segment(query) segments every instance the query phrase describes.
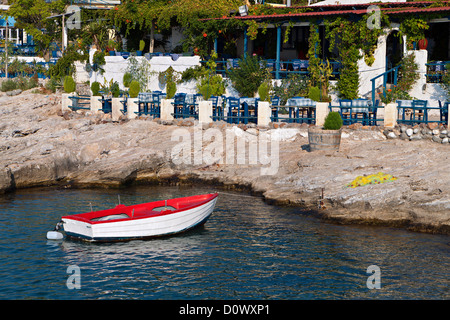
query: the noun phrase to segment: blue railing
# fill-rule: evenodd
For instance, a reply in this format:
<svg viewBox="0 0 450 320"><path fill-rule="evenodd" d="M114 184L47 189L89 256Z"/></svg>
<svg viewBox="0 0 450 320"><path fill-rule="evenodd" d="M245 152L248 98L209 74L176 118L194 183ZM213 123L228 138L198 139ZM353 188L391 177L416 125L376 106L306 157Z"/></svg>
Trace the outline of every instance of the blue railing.
<svg viewBox="0 0 450 320"><path fill-rule="evenodd" d="M261 67L265 62L266 68L270 69L272 75L275 80L278 74L278 79L285 78L291 74L296 74L309 75L308 67L310 62L307 60L294 59L286 61L280 61L279 66L278 73L277 70L277 64L275 59L268 59L264 60L261 60ZM238 62L241 59L235 58L237 59L228 59L216 60L215 62L217 66L216 69L216 73L226 77L226 70L239 67ZM331 80L332 78L334 80L339 78L341 65L339 61L329 61L332 68ZM202 60L201 63L206 64L207 60Z"/></svg>
<svg viewBox="0 0 450 320"><path fill-rule="evenodd" d="M446 65L450 63L450 61L433 61L426 64L427 69L426 76L425 74L427 83L441 83L443 75L447 72Z"/></svg>
<svg viewBox="0 0 450 320"><path fill-rule="evenodd" d="M397 85L398 75L398 70L400 66L401 65L399 65L375 77L370 80L372 83L372 101L373 105L375 105L375 100L376 87L375 82L377 78L383 77L383 89L385 89L387 85L388 77L389 76L391 76L393 85ZM385 90L383 90L383 95L386 96Z"/></svg>

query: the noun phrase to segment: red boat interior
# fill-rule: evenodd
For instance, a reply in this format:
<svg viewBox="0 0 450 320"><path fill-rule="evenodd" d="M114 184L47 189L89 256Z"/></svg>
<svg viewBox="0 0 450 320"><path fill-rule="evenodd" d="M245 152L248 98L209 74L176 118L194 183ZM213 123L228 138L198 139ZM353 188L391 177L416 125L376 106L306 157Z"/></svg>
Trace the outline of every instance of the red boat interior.
<svg viewBox="0 0 450 320"><path fill-rule="evenodd" d="M111 209L96 211L62 217L62 218L82 221L94 224L99 223L104 223L112 220L117 221L129 219L134 219L145 218L151 216L157 216L169 214L192 208L203 204L210 201L218 196L216 192L215 194L208 194L164 200L147 203L128 206L121 204Z"/></svg>

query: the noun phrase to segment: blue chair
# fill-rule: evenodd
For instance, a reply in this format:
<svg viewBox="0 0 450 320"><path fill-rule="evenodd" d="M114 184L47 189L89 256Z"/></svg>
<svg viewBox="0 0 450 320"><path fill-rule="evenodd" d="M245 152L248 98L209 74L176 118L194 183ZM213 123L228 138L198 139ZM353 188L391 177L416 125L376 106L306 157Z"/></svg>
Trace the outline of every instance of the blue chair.
<svg viewBox="0 0 450 320"><path fill-rule="evenodd" d="M448 123L449 104L450 103L446 101L443 105L439 99L439 103L440 119L441 123Z"/></svg>
<svg viewBox="0 0 450 320"><path fill-rule="evenodd" d="M352 104L352 100L346 99L341 99L339 102L340 106L340 110L339 112L343 121L344 122L342 123L346 125L351 124L351 114Z"/></svg>
<svg viewBox="0 0 450 320"><path fill-rule="evenodd" d="M376 100L374 105L369 108L369 125L372 125L377 126L377 108L378 110L380 100Z"/></svg>
<svg viewBox="0 0 450 320"><path fill-rule="evenodd" d="M277 96L273 96L272 98L271 96L272 114L272 121L278 122L278 108L280 105L280 98Z"/></svg>
<svg viewBox="0 0 450 320"><path fill-rule="evenodd" d="M160 118L160 113L161 99L163 95L162 95L161 91L153 91L152 94L152 100L150 104L150 109L149 111L152 116Z"/></svg>
<svg viewBox="0 0 450 320"><path fill-rule="evenodd" d="M176 93L174 97L174 102L171 103L174 105L174 118L184 118L188 117L189 113L189 112L186 107L186 101L185 103L186 98L186 94L184 93Z"/></svg>
<svg viewBox="0 0 450 320"><path fill-rule="evenodd" d="M358 122L360 118L357 116L362 116L362 122L365 126L369 124L369 114L370 108L369 110L370 103L367 99L363 98L357 98L359 99L352 100L352 104L351 115L350 119L352 123Z"/></svg>
<svg viewBox="0 0 450 320"><path fill-rule="evenodd" d="M240 107L239 98L229 97L227 98L228 102L228 106L227 121L229 123L239 123L240 113Z"/></svg>
<svg viewBox="0 0 450 320"><path fill-rule="evenodd" d="M293 71L300 71L301 67L301 60L300 60L294 59L296 60L292 60L292 65Z"/></svg>
<svg viewBox="0 0 450 320"><path fill-rule="evenodd" d="M309 60L300 60L300 69L304 69L306 70L309 66Z"/></svg>
<svg viewBox="0 0 450 320"><path fill-rule="evenodd" d="M190 103L188 104L186 100L186 109L188 112L188 114L196 119L198 118L198 111L197 113L198 107L197 109L198 104L197 102L198 98L202 96L201 94L194 94L192 98L192 103Z"/></svg>
<svg viewBox="0 0 450 320"><path fill-rule="evenodd" d="M218 116L219 111L218 108L218 96L212 96L207 100L212 102L213 121L214 120L216 120Z"/></svg>
<svg viewBox="0 0 450 320"><path fill-rule="evenodd" d="M413 113L412 111L410 120L413 122L423 122L427 123L428 121L428 114L427 105L428 101L426 100L414 100L412 101Z"/></svg>
<svg viewBox="0 0 450 320"><path fill-rule="evenodd" d="M412 100L398 100L396 101L398 110L398 114L397 119L398 117L398 123L405 123L410 121L405 118L412 112L411 106L412 108Z"/></svg>

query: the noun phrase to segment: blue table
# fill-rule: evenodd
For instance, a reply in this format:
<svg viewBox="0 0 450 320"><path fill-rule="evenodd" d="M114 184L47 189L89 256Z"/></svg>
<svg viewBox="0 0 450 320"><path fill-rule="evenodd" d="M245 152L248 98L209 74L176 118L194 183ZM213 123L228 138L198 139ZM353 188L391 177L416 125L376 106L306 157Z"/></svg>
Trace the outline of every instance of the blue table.
<svg viewBox="0 0 450 320"><path fill-rule="evenodd" d="M301 123L299 122L315 123L315 116L316 102L308 98L298 97L294 97L287 100L285 107L289 108L289 122L294 122Z"/></svg>

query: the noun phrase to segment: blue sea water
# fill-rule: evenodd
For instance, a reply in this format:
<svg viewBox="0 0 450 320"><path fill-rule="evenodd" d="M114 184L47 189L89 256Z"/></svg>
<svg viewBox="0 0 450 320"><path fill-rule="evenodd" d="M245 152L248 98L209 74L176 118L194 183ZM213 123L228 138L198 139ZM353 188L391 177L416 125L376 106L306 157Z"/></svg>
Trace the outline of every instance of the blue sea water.
<svg viewBox="0 0 450 320"><path fill-rule="evenodd" d="M57 300L86 299L234 299L257 299L284 300L303 299L324 300L357 299L450 299L450 236L416 233L394 228L336 225L325 223L299 209L266 205L261 198L228 191L220 194L214 213L204 226L193 231L175 237L143 241L139 240L119 243L96 244L73 241L50 241L46 239L46 232L53 229L61 216L89 211L91 203L94 210L110 208L118 203L118 193L122 203L127 205L150 201L211 192L211 188L163 187L132 187L119 190L38 189L21 191L0 197L0 299L53 299ZM367 268L372 265L379 266L380 289L368 289L367 282L372 273L367 273ZM79 278L72 278L71 266L79 267ZM70 289L70 283L79 283L79 289Z"/></svg>

